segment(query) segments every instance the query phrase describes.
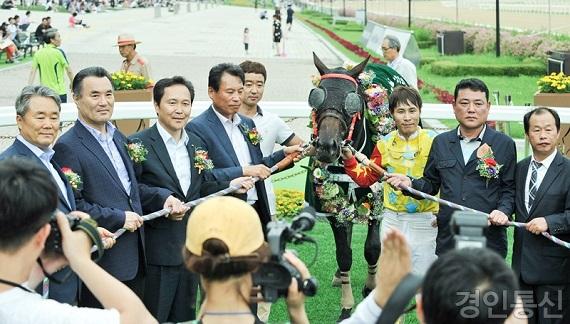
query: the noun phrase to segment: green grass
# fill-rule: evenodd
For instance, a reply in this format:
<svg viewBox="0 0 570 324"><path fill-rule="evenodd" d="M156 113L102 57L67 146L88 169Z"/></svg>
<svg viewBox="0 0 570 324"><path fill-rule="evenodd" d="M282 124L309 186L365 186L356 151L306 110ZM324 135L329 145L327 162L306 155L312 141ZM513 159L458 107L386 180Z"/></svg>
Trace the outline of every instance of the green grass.
<svg viewBox="0 0 570 324"><path fill-rule="evenodd" d="M255 7L255 0L225 0L225 3L228 5L244 7ZM258 2L258 8L273 8L273 2L270 0L257 0Z"/></svg>
<svg viewBox="0 0 570 324"><path fill-rule="evenodd" d="M0 56L0 70L18 65L20 65L28 62L32 60L32 56L29 55L25 58L21 58L19 63L12 63L10 64L6 63L6 54L4 53L3 52Z"/></svg>
<svg viewBox="0 0 570 324"><path fill-rule="evenodd" d="M40 11L47 12L47 11L43 5L36 5L26 6L18 5L17 8L18 10L27 11L27 10L34 11ZM63 6L56 6L55 8L56 12L66 12L66 8Z"/></svg>

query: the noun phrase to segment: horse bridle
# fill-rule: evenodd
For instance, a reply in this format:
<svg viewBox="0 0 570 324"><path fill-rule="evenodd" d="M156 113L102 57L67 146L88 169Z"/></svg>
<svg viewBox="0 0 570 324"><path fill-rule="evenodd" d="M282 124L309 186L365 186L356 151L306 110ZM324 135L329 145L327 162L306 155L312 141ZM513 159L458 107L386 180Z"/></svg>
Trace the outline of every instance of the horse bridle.
<svg viewBox="0 0 570 324"><path fill-rule="evenodd" d="M313 132L312 137L312 141L316 143L318 136L318 125L324 117L333 117L339 119L342 123L344 130L348 129L348 133L347 136L343 142L343 144L348 144L352 142L352 138L354 129L356 123L361 117L361 113L359 112L354 113L351 118L350 127L344 118L338 118L338 114L330 112L324 111L317 119L317 108L313 107L311 116ZM321 76L321 80L326 79L342 79L347 80L353 83L355 87L355 93L359 92L358 91L358 82L352 77L348 75L339 73L328 73ZM339 113L343 116L350 115L345 111L340 111L336 108L332 108L335 112Z"/></svg>

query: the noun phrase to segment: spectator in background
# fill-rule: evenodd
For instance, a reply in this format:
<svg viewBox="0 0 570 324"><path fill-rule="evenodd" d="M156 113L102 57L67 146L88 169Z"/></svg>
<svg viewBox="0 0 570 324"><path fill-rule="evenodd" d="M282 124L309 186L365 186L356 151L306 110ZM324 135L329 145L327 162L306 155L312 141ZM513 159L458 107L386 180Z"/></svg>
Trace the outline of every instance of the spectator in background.
<svg viewBox="0 0 570 324"><path fill-rule="evenodd" d="M47 32L51 27L49 24L48 18L44 17L41 22L37 27L35 32L38 42L42 45L46 43L45 36Z"/></svg>
<svg viewBox="0 0 570 324"><path fill-rule="evenodd" d="M392 68L402 76L406 81L409 85L416 89L418 88L417 81L417 74L415 65L410 61L402 56L404 55L400 53L401 47L400 41L396 36L389 35L384 38L381 48L384 57L388 62L388 66Z"/></svg>
<svg viewBox="0 0 570 324"><path fill-rule="evenodd" d="M16 20L15 17L10 17L8 20L9 24L6 27L6 31L8 32L8 36L11 41L15 44L18 49L21 45L17 36L18 36L18 28L16 24Z"/></svg>
<svg viewBox="0 0 570 324"><path fill-rule="evenodd" d="M58 48L61 44L61 39L60 35L55 29L47 33L45 38L48 44L44 47L37 51L33 57L32 67L29 78L29 84L32 85L35 79L36 71L40 70L40 84L48 87L55 91L59 94L62 103L67 103L67 89L63 75L65 71L70 81L73 80L73 73L65 54L62 50Z"/></svg>
<svg viewBox="0 0 570 324"><path fill-rule="evenodd" d="M280 56L281 54L281 40L282 36L281 19L280 15L274 13L273 18L272 32L273 36L273 46L276 51L276 56Z"/></svg>
<svg viewBox="0 0 570 324"><path fill-rule="evenodd" d="M136 50L137 44L140 44L141 42L135 40L134 35L130 34L122 34L118 36L117 44L114 46L118 46L120 55L125 58L122 63L120 70L124 72L130 72L144 77L151 80L150 65L147 59L138 54Z"/></svg>
<svg viewBox="0 0 570 324"><path fill-rule="evenodd" d="M22 18L21 18L19 26L19 29L24 32L28 30L27 29L31 23L32 22L30 18L31 14L31 11L28 10Z"/></svg>
<svg viewBox="0 0 570 324"><path fill-rule="evenodd" d="M68 20L69 24L70 27L74 29L75 25L80 25L86 28L90 28L89 27L86 23L84 23L82 19L77 19L78 14L76 13L78 12L73 12L69 18Z"/></svg>
<svg viewBox="0 0 570 324"><path fill-rule="evenodd" d="M6 54L7 60L4 62L9 63L13 63L17 62L16 56L15 56L17 52L17 48L15 44L9 39L8 34L8 33L5 26L1 26L3 27L0 27L0 51L4 51Z"/></svg>
<svg viewBox="0 0 570 324"><path fill-rule="evenodd" d="M286 23L288 26L288 31L291 31L293 20L294 11L291 4L290 4L288 5L287 6L287 12L286 10L287 15L286 19Z"/></svg>
<svg viewBox="0 0 570 324"><path fill-rule="evenodd" d="M244 29L243 40L245 52L246 55L248 55L249 46L250 38L249 32L249 28L245 27Z"/></svg>
<svg viewBox="0 0 570 324"><path fill-rule="evenodd" d="M1 6L0 7L2 9L11 9L15 7L13 6L15 6L13 1L11 0L4 0Z"/></svg>

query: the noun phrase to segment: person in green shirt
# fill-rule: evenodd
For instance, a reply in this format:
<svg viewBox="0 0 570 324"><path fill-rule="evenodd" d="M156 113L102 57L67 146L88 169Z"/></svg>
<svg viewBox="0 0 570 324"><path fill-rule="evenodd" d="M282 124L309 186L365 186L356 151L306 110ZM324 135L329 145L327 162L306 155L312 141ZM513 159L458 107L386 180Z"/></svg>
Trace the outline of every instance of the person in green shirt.
<svg viewBox="0 0 570 324"><path fill-rule="evenodd" d="M29 78L29 85L33 84L35 79L36 73L39 69L40 79L40 84L45 86L55 91L60 97L62 103L67 102L67 90L63 74L66 73L71 83L74 76L66 56L64 52L59 47L61 44L61 37L58 31L54 29L47 32L45 38L47 45L36 52L33 58L32 67Z"/></svg>

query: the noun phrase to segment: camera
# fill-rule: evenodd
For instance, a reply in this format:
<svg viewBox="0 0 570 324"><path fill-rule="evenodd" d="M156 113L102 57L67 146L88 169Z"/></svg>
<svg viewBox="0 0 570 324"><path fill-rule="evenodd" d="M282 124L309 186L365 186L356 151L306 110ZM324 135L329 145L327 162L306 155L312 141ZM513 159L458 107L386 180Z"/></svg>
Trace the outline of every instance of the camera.
<svg viewBox="0 0 570 324"><path fill-rule="evenodd" d="M81 219L75 216L69 214L65 214L72 231L80 230L84 231L98 248L99 255L98 260L102 256L103 244L97 229L97 225L96 221L90 218ZM53 213L50 219L49 223L51 226L51 231L45 243L44 252L46 256L63 255L63 251L61 231L57 222L56 213Z"/></svg>
<svg viewBox="0 0 570 324"><path fill-rule="evenodd" d="M274 302L280 297L286 297L288 293L288 289L292 278L296 279L300 290L307 296L312 296L316 295L317 285L316 279L312 278L303 281L298 270L283 258L283 253L288 242L299 244L303 242L312 242L316 244L315 240L302 233L312 229L315 223L315 210L311 207L306 207L292 220L291 225L285 221L276 221L270 222L267 226L267 240L270 248L271 254L269 262L263 263L253 275L253 285L261 287L261 292L266 302Z"/></svg>
<svg viewBox="0 0 570 324"><path fill-rule="evenodd" d="M455 211L452 216L451 223L451 230L454 235L455 241L455 246L457 249L466 248L486 248L486 238L484 235L484 231L488 225L488 219L486 215L467 211Z"/></svg>

